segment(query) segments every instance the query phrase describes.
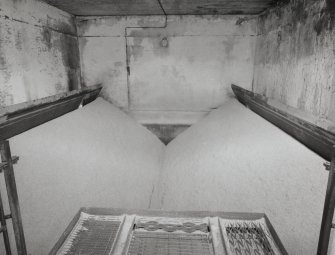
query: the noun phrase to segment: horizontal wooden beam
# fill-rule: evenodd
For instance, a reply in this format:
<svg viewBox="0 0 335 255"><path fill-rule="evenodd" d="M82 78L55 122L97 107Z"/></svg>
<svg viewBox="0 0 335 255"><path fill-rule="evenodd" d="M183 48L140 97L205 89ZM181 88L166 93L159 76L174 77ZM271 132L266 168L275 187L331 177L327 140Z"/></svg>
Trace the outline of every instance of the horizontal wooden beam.
<svg viewBox="0 0 335 255"><path fill-rule="evenodd" d="M80 105L84 105L96 99L100 92L102 87L101 85L95 85L97 86L88 87L81 90L58 94L54 96L48 97L3 108L0 113L0 141L5 140L58 117L77 109Z"/></svg>
<svg viewBox="0 0 335 255"><path fill-rule="evenodd" d="M253 111L258 114L284 131L315 152L328 161L331 161L333 146L335 143L335 133L329 131L305 120L268 104L268 98L252 92L235 85L232 85L232 89L236 97L240 102L248 107Z"/></svg>

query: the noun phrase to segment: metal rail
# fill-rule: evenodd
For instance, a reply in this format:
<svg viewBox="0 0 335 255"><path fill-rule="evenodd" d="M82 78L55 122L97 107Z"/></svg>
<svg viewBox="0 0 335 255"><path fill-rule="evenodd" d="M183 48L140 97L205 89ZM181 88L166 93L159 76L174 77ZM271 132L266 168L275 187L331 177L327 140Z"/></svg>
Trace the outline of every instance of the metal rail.
<svg viewBox="0 0 335 255"><path fill-rule="evenodd" d="M9 205L10 209L15 238L17 251L18 255L27 255L26 245L25 240L22 221L17 191L12 158L9 143L9 141L2 141L0 143L0 147L1 159L4 167L4 174L6 185ZM1 201L0 206L1 207L0 214L1 226L3 227L3 231L5 246L6 251L7 255L11 254L8 235L5 218L9 218L9 216L5 217L3 209L3 205Z"/></svg>
<svg viewBox="0 0 335 255"><path fill-rule="evenodd" d="M56 95L54 96L44 98L29 102L14 105L1 109L0 110L0 141L3 141L37 126L75 110L81 105L84 105L96 99L102 89L101 85L98 85L90 87L77 91L73 91Z"/></svg>
<svg viewBox="0 0 335 255"><path fill-rule="evenodd" d="M334 145L333 150L332 159L330 164L328 180L325 200L324 205L322 220L320 232L319 239L317 254L318 255L327 255L328 251L331 230L333 227L333 222L332 224L334 214L335 204L335 147Z"/></svg>
<svg viewBox="0 0 335 255"><path fill-rule="evenodd" d="M331 161L330 165L328 162L324 164L326 170L329 170L328 181L320 232L317 255L327 255L334 213L335 205L335 134L313 124L295 116L274 107L268 104L268 99L261 95L252 92L235 85L232 85L233 91L240 102L250 108L250 109L278 127L290 135L328 161Z"/></svg>

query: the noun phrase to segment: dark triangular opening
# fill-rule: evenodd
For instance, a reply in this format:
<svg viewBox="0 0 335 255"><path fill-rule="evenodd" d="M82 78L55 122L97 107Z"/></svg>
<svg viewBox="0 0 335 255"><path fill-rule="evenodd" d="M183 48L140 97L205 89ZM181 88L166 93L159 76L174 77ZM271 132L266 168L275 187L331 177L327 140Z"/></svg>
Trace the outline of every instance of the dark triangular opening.
<svg viewBox="0 0 335 255"><path fill-rule="evenodd" d="M166 146L169 143L180 134L192 125L180 124L142 124L159 138Z"/></svg>

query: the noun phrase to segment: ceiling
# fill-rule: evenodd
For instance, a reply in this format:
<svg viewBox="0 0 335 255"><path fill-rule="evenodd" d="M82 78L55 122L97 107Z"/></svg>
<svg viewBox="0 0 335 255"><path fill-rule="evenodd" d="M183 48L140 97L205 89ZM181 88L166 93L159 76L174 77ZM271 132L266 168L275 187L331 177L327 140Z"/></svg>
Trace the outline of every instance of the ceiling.
<svg viewBox="0 0 335 255"><path fill-rule="evenodd" d="M92 16L90 15L105 16L142 15L160 15L164 14L161 8L158 0L42 0L69 13L80 16ZM266 9L276 4L280 0L160 0L167 15L194 15L233 14L258 14L262 12Z"/></svg>

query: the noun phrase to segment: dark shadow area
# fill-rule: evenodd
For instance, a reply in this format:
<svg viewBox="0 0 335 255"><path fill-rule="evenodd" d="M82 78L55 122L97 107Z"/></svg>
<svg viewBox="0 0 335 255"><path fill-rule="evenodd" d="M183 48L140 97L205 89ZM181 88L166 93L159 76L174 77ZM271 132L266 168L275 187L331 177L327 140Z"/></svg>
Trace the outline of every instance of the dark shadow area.
<svg viewBox="0 0 335 255"><path fill-rule="evenodd" d="M144 124L144 126L148 129L154 134L166 145L168 144L175 138L184 131L192 125L178 124Z"/></svg>

